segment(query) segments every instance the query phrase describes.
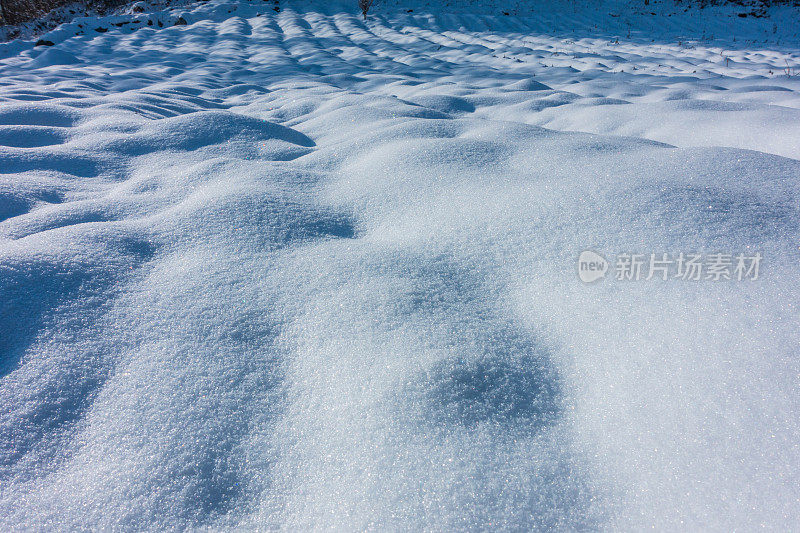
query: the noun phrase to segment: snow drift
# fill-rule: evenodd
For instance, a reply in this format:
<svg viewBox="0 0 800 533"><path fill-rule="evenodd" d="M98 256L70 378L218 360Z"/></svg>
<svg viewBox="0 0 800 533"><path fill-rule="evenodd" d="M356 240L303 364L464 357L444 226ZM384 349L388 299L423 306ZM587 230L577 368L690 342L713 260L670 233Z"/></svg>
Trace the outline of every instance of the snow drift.
<svg viewBox="0 0 800 533"><path fill-rule="evenodd" d="M618 38L607 34L562 39L547 33L547 18L378 12L366 24L352 8L212 2L182 13L187 25L120 27L63 37L52 47L4 44L0 89L0 525L4 529L473 529L788 529L797 523L800 479L798 380L800 81L776 73L799 58L796 46L710 43ZM618 253L758 252L765 258L757 281L579 281L575 261L587 248L611 256Z"/></svg>

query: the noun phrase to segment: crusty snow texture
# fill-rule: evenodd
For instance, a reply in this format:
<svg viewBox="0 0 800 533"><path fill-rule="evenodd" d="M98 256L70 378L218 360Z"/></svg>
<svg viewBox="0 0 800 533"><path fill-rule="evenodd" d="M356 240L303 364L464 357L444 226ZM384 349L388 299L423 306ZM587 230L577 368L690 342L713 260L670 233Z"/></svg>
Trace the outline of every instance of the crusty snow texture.
<svg viewBox="0 0 800 533"><path fill-rule="evenodd" d="M15 40L0 46L0 530L318 529L395 531L518 530L788 530L800 523L800 315L800 79L784 73L800 56L788 43L676 39L589 31L550 34L548 20L563 16L562 28L584 20L568 10L528 17L377 9L365 23L353 2L253 3L212 0L177 13L187 24L147 25L148 12L119 27L104 19L78 21L46 35L53 47ZM603 253L759 252L764 256L757 281L605 281L583 285L576 274L576 258L585 248Z"/></svg>

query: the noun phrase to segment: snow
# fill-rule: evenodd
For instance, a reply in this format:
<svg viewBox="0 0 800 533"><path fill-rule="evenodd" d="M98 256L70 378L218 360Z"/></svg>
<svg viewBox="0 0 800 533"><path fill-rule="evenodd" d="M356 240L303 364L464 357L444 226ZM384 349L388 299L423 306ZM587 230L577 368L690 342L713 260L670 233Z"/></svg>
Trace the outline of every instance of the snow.
<svg viewBox="0 0 800 533"><path fill-rule="evenodd" d="M620 3L501 13L490 2L443 7L423 1L379 5L365 23L351 2L244 2L212 1L166 9L78 18L38 37L56 43L49 48L21 38L0 46L0 406L0 529L110 529L579 530L791 530L800 520L799 268L800 210L800 78L785 74L800 65L795 10L777 7L769 18L738 17L739 5L701 12L652 3L659 16L622 10ZM601 281L584 285L576 274L576 260L584 249L603 253L761 253L760 279L739 281Z"/></svg>

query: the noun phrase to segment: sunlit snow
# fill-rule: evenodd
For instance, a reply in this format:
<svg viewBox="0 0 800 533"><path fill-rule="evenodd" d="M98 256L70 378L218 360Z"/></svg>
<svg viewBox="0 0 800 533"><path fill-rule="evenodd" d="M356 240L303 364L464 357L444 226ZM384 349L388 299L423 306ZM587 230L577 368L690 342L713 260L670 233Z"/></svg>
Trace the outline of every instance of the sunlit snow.
<svg viewBox="0 0 800 533"><path fill-rule="evenodd" d="M34 46L36 38L0 44L0 530L160 529L406 530L788 530L800 523L800 186L800 79L783 71L800 63L794 22L729 18L707 28L688 15L669 24L634 27L605 11L600 24L573 2L566 9L505 15L486 9L437 10L434 1L378 6L365 23L353 2L213 1L168 10L77 19L44 35L54 46ZM757 280L616 280L613 263L604 279L582 284L576 272L578 256L587 249L610 259L620 254L761 254Z"/></svg>

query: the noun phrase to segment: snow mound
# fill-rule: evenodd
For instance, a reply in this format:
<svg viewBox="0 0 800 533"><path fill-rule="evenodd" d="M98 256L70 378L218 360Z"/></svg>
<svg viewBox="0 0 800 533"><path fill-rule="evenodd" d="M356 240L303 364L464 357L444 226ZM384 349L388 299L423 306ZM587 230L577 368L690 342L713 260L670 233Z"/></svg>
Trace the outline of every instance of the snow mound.
<svg viewBox="0 0 800 533"><path fill-rule="evenodd" d="M729 41L672 39L683 28L678 21L649 36L619 34L625 20L600 29L579 8L516 17L488 12L436 12L376 10L365 23L351 4L210 1L181 10L129 14L140 23L114 17L78 19L51 32L49 49L21 41L0 46L0 411L0 529L427 530L788 530L799 522L800 435L798 391L800 190L800 79L780 74L800 57L796 44L763 43L772 23L747 20L754 32ZM763 260L758 280L616 280L614 262L606 279L585 285L577 276L577 258L587 249L610 259L621 254L759 253Z"/></svg>

